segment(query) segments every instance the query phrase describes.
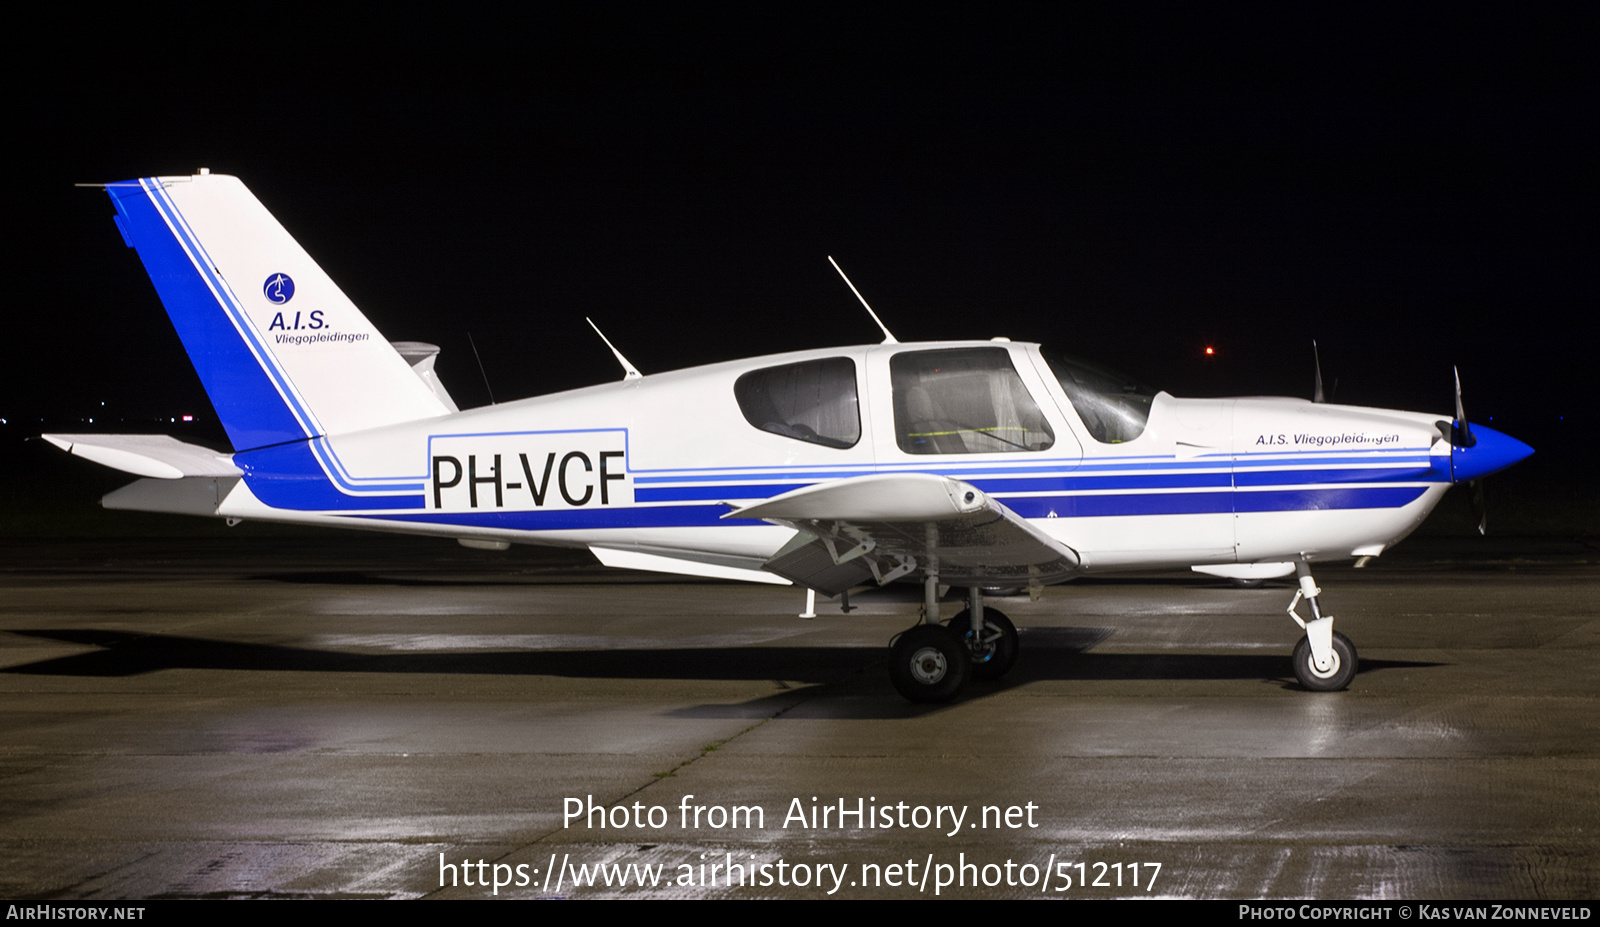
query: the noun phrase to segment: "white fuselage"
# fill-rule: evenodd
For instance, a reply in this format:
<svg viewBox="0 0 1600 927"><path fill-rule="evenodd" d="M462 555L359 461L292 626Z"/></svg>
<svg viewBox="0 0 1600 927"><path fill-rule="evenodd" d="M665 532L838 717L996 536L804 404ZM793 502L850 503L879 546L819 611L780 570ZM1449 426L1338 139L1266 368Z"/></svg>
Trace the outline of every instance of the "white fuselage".
<svg viewBox="0 0 1600 927"><path fill-rule="evenodd" d="M245 476L216 509L220 516L354 527L482 540L637 550L758 568L795 533L785 526L721 518L735 507L818 482L878 473L929 472L972 483L1081 555L1083 571L1345 558L1379 553L1417 528L1450 484L1450 446L1433 415L1322 404L1287 398L1183 399L1157 393L1138 437L1114 443L1095 440L1036 345L1008 342L873 345L799 352L670 372L311 441L308 454L273 447L234 456ZM908 453L894 398L890 361L897 353L1003 348L1053 436L1047 448ZM746 373L839 358L853 362L860 434L851 447L828 446L756 427L735 398L735 383Z"/></svg>

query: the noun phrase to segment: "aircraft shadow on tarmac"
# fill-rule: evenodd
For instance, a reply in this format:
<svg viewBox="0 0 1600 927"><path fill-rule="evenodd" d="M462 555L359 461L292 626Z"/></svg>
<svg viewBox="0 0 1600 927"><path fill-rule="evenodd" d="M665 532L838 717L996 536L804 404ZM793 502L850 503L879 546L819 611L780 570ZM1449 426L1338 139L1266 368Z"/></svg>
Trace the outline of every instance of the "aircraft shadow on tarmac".
<svg viewBox="0 0 1600 927"><path fill-rule="evenodd" d="M91 629L20 630L11 633L102 649L5 668L7 674L101 677L125 677L173 669L345 673L525 675L583 678L735 680L786 680L806 684L807 698L880 694L896 716L938 708L914 708L899 700L880 671L886 649L872 646L812 647L760 647L363 653ZM1040 680L1220 680L1253 679L1295 686L1287 671L1287 653L1256 654L1200 653L1091 653L1091 649L1111 636L1110 628L1067 627L1022 630L1023 650L1014 669L1003 681L973 685L964 701ZM1363 660L1360 672L1400 668L1424 668L1441 664L1407 661Z"/></svg>
<svg viewBox="0 0 1600 927"><path fill-rule="evenodd" d="M281 583L299 585L430 587L528 585L606 586L611 585L749 585L735 581L720 582L702 577L662 574L604 567L538 567L496 572L482 565L473 564L471 572L456 574L439 566L431 574L425 569L402 572L357 570L287 571L241 575L241 581ZM1060 585L1081 588L1123 586L1192 589L1231 589L1231 581L1197 574L1173 575L1127 575L1078 577ZM901 581L882 588L867 588L852 592L855 601L883 600L921 603L921 584ZM1265 580L1260 588L1293 590L1295 583L1291 580ZM955 601L958 597L945 596L945 601Z"/></svg>

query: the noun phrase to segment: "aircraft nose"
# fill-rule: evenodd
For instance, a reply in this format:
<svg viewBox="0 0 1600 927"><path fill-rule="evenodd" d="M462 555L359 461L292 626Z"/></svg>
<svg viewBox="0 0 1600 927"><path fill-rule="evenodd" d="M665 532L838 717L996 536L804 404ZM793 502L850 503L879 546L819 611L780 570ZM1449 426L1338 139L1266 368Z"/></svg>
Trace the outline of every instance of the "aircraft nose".
<svg viewBox="0 0 1600 927"><path fill-rule="evenodd" d="M1475 441L1472 447L1452 446L1451 452L1452 480L1457 483L1474 480L1514 465L1534 453L1534 449L1519 440L1489 428L1473 424L1470 429Z"/></svg>

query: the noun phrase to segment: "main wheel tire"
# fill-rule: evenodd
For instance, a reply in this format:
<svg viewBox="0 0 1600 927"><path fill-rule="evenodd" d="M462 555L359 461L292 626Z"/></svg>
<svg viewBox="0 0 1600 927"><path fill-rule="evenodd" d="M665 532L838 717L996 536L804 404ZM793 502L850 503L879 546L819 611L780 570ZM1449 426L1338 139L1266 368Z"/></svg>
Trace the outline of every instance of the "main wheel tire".
<svg viewBox="0 0 1600 927"><path fill-rule="evenodd" d="M1293 650L1293 664L1296 677L1305 688L1315 691L1336 691L1345 689L1353 679L1358 669L1358 659L1356 649L1350 639L1336 630L1332 635L1332 645L1334 664L1328 672L1319 671L1314 664L1309 640L1302 636Z"/></svg>
<svg viewBox="0 0 1600 927"><path fill-rule="evenodd" d="M1265 580L1261 578L1249 578L1233 577L1230 581L1234 587L1242 589L1248 589L1259 588L1264 584Z"/></svg>
<svg viewBox="0 0 1600 927"><path fill-rule="evenodd" d="M967 646L972 665L972 678L980 680L992 680L1000 678L1013 667L1019 652L1019 638L1015 626L1005 614L996 609L986 607L983 612L986 631L992 627L1002 632L999 638L988 644L975 646L969 640L972 625L970 610L963 610L948 623L949 630Z"/></svg>
<svg viewBox="0 0 1600 927"><path fill-rule="evenodd" d="M963 641L946 627L926 624L916 626L902 633L891 646L890 669L891 681L899 693L910 701L922 703L935 703L947 701L955 696L968 679L971 671L971 662Z"/></svg>

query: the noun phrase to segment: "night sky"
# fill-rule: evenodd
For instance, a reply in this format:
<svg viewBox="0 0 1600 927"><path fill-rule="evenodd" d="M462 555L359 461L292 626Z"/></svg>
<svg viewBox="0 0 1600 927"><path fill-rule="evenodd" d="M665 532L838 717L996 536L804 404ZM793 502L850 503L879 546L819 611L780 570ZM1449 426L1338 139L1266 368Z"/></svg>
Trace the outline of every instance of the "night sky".
<svg viewBox="0 0 1600 927"><path fill-rule="evenodd" d="M399 5L360 7L367 19L172 11L170 23L32 21L12 37L48 63L10 70L13 182L23 205L12 233L8 348L0 388L8 454L19 436L90 414L129 421L75 430L154 431L153 416L192 410L203 419L187 433L221 438L199 384L134 253L122 247L105 194L71 185L206 168L240 176L390 339L440 343L442 379L464 407L489 400L467 337L470 332L499 401L619 378L620 369L582 320L590 315L645 374L718 360L882 338L825 259L834 254L900 341L1009 336L1099 360L1179 395L1310 394L1314 337L1336 402L1446 412L1452 403L1451 365L1460 365L1469 413L1556 455L1594 444L1600 130L1594 20L1578 5L1248 7L1236 5L653 5L599 5L563 12L406 11Z"/></svg>

